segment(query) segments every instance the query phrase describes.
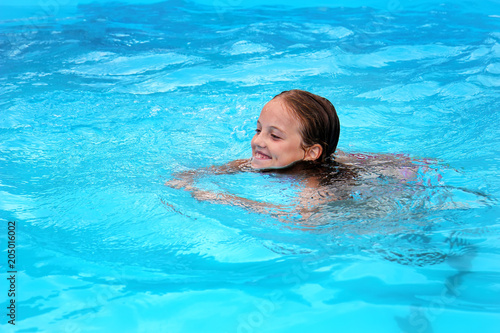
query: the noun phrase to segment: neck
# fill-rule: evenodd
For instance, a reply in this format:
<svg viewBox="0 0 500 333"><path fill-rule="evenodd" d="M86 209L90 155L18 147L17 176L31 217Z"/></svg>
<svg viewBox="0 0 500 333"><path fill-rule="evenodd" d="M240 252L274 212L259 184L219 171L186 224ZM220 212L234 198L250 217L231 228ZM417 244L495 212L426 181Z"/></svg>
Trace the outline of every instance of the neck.
<svg viewBox="0 0 500 333"><path fill-rule="evenodd" d="M314 161L311 161L297 160L285 166L281 167L274 167L259 169L257 169L254 171L267 173L272 172L280 174L295 174L295 173L307 170L311 170L318 167L319 165L321 165Z"/></svg>

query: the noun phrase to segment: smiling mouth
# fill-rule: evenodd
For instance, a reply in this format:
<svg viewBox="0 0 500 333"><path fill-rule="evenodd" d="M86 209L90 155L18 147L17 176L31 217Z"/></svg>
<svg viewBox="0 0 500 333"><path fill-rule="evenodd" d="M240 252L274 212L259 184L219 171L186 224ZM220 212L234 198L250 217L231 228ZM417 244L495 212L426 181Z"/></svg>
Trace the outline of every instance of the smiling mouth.
<svg viewBox="0 0 500 333"><path fill-rule="evenodd" d="M259 152L255 152L254 156L257 160L258 159L262 160L271 159L271 157L267 155L263 154Z"/></svg>

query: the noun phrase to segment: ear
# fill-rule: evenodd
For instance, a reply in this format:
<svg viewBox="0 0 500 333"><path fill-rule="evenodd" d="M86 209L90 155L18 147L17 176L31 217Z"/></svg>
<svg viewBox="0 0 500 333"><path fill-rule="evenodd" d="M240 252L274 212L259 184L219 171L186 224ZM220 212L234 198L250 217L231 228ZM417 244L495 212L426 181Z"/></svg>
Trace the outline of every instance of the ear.
<svg viewBox="0 0 500 333"><path fill-rule="evenodd" d="M309 161L314 161L318 159L321 156L323 149L320 144L314 144L314 145L307 148L306 149L304 160Z"/></svg>

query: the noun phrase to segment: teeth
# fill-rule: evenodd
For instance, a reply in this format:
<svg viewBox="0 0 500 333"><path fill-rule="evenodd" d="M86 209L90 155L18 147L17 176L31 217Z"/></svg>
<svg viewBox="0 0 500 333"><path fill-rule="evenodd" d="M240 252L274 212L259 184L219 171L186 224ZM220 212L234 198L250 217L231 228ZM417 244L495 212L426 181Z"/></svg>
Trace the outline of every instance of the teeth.
<svg viewBox="0 0 500 333"><path fill-rule="evenodd" d="M270 157L261 153L257 152L256 155L257 158L262 159L269 159Z"/></svg>

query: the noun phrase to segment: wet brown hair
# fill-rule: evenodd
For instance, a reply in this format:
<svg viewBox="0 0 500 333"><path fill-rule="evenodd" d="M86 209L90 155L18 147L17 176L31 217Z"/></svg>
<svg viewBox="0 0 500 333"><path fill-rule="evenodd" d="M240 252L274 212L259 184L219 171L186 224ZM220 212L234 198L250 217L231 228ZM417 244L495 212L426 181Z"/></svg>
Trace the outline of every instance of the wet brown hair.
<svg viewBox="0 0 500 333"><path fill-rule="evenodd" d="M317 161L323 162L332 156L336 149L339 140L340 130L340 123L335 109L331 102L327 99L303 90L293 89L295 90L283 91L272 99L282 98L287 108L297 117L301 124L301 133L304 149L315 144L321 145L322 149L322 153Z"/></svg>

